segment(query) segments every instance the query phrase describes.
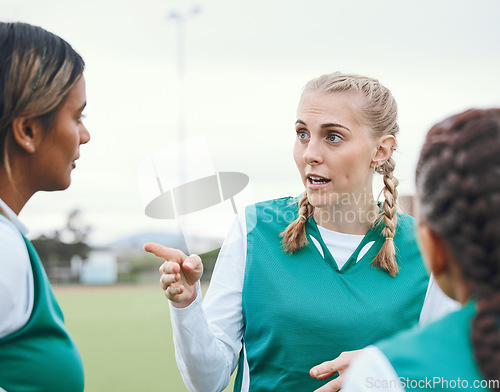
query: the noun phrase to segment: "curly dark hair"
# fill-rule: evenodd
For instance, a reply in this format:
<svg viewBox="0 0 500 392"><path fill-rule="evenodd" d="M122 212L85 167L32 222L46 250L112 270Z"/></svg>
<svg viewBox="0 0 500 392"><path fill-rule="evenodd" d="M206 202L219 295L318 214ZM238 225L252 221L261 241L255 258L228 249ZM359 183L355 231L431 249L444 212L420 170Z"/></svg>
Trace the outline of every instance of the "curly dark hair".
<svg viewBox="0 0 500 392"><path fill-rule="evenodd" d="M488 380L500 380L500 176L500 109L495 108L486 110L472 109L451 117L432 127L427 136L418 162L416 175L417 189L421 207L420 219L427 224L444 239L459 267L477 305L477 312L472 323L471 339L474 355L481 373Z"/></svg>

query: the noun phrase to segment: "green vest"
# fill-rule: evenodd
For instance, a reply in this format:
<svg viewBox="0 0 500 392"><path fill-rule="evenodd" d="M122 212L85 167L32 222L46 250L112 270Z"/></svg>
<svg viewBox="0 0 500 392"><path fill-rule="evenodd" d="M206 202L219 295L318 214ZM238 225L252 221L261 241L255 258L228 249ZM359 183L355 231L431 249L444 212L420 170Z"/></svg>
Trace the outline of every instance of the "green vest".
<svg viewBox="0 0 500 392"><path fill-rule="evenodd" d="M7 336L0 339L0 386L10 392L34 391L67 392L81 392L84 388L84 378L81 358L76 346L65 327L63 315L54 295L38 255L32 244L23 235L29 254L33 273L34 287L34 302L31 316L26 325L19 330Z"/></svg>
<svg viewBox="0 0 500 392"><path fill-rule="evenodd" d="M260 203L246 208L247 233L247 255L242 298L243 314L245 327L244 340L250 374L250 391L296 392L313 391L330 380L319 381L309 376L310 368L325 361L334 359L344 351L360 349L392 335L398 331L409 328L418 323L426 292L429 278L422 261L415 239L413 218L403 214L399 216L396 234L394 238L400 272L395 279L386 272L370 265L385 240L381 234L381 227L372 227L341 270L325 245L313 219L309 219L306 226L309 245L290 255L282 250L280 234L298 215L297 199L288 197ZM370 241L376 242L361 259L357 261L358 252ZM240 371L235 383L235 391L240 391L242 366L238 366ZM310 237L314 238L322 245L324 259Z"/></svg>
<svg viewBox="0 0 500 392"><path fill-rule="evenodd" d="M473 357L473 352L470 339L471 333L471 321L476 311L475 304L471 302L459 311L450 314L438 321L422 328L415 328L410 331L405 331L394 338L379 344L378 346L392 364L403 386L409 391L467 389L477 391L488 391L484 379L480 374Z"/></svg>

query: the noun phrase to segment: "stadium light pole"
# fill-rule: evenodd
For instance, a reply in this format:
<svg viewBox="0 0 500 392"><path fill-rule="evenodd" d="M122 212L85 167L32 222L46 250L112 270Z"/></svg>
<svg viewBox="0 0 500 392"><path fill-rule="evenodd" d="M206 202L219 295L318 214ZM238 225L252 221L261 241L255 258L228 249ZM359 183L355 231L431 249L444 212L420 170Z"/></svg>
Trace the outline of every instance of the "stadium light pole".
<svg viewBox="0 0 500 392"><path fill-rule="evenodd" d="M177 62L178 84L178 133L179 141L182 143L187 136L187 131L185 117L185 101L184 97L185 79L185 25L187 21L200 14L202 10L200 6L196 5L186 12L181 12L177 10L173 10L167 15L167 19L176 23L177 31ZM179 172L178 172L181 183L187 182L189 177L186 165L180 164L178 168ZM179 200L173 200L174 204L174 208L176 211L178 207L182 209L187 208L189 203L187 199L183 198Z"/></svg>
<svg viewBox="0 0 500 392"><path fill-rule="evenodd" d="M186 137L186 128L184 108L184 94L185 72L185 23L190 19L200 14L202 10L200 6L193 6L189 12L182 13L176 10L173 10L168 14L167 19L176 23L177 29L177 68L179 87L178 91L179 107L179 137L181 140Z"/></svg>

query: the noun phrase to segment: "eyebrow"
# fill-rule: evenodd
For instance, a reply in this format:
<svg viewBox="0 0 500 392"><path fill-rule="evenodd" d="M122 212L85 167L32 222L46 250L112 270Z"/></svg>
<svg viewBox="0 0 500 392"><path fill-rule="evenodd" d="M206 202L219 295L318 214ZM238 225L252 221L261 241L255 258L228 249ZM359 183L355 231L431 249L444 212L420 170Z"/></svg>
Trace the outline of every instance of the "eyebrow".
<svg viewBox="0 0 500 392"><path fill-rule="evenodd" d="M326 123L321 125L321 128L341 128L345 129L350 132L352 131L347 127L343 125L336 123ZM296 124L300 124L305 125L307 124L301 120L297 120L296 123Z"/></svg>

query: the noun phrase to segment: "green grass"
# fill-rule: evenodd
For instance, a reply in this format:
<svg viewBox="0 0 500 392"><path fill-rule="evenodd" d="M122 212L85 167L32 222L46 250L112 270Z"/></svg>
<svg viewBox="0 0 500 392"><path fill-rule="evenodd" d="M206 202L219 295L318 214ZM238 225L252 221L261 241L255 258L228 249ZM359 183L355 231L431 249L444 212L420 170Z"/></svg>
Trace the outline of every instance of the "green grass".
<svg viewBox="0 0 500 392"><path fill-rule="evenodd" d="M175 362L168 302L157 285L131 285L126 286L92 287L54 287L55 294L64 313L66 325L76 342L82 356L85 372L85 392L127 391L164 392L187 392ZM232 390L231 384L225 391Z"/></svg>

